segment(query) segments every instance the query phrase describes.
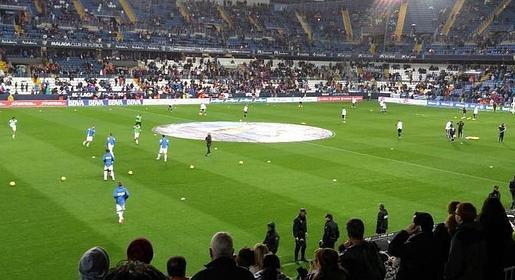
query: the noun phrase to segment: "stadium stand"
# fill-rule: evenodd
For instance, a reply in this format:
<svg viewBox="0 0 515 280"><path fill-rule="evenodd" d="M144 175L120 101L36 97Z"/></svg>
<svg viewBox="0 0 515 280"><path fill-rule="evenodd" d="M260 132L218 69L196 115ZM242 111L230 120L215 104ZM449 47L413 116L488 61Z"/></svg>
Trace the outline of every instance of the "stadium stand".
<svg viewBox="0 0 515 280"><path fill-rule="evenodd" d="M166 45L186 47L196 47L227 48L251 53L266 52L299 52L332 54L337 53L385 54L408 53L419 43L417 55L449 54L448 48L453 49L452 54L510 54L514 51L513 40L513 3L509 1L466 1L456 14L448 1L429 1L409 0L402 6L398 0L391 4L373 1L334 1L328 2L276 3L248 6L244 4L217 4L207 1L129 1L65 0L37 1L20 0L16 1L4 1L0 9L2 16L2 32L6 38L33 40L30 44L41 45L44 39L59 40L63 39L72 40L80 48L82 41L98 43L107 48L113 48L112 44L119 43L120 50L138 44L138 49L163 50L159 46ZM453 19L447 28L443 25L449 17ZM397 20L401 11L404 21ZM401 36L393 36L396 28ZM445 30L441 35L437 30Z"/></svg>
<svg viewBox="0 0 515 280"><path fill-rule="evenodd" d="M417 0L387 1L292 1L282 0L261 4L202 1L132 0L1 0L0 5L0 98L100 99L261 97L372 95L441 101L454 101L484 104L510 105L515 97L515 3L510 0L471 1ZM485 203L477 221L475 216L467 223L484 227L489 254L484 270L514 280L514 256L500 257L505 250L513 249L512 230L515 225L515 209L505 212L490 198ZM406 256L398 252L408 245L402 240L414 234L414 228L355 240L375 244L381 252L382 262L367 264L386 267L385 279L411 279L405 267L407 260L418 264L417 256ZM85 257L95 254L102 267L99 271L79 271L83 273L101 273L105 279L115 279L131 268L165 279L163 274L150 264L152 257L148 251L145 260L128 256L128 260L106 272L107 253L98 246L86 252ZM341 270L335 268L335 250L325 249L317 252L314 257L321 264L310 271L299 270L299 279L318 279L322 271L340 278ZM264 263L255 274L257 279L274 269L278 277L283 277L277 257L263 254L260 258ZM230 256L225 256L224 265L237 270ZM433 266L442 276L446 273L440 263ZM444 263L458 260L448 260L450 248L444 252ZM426 237L424 249L431 251L430 240ZM340 248L340 258L352 243ZM398 271L409 276L395 278ZM152 249L150 242L145 239L146 248ZM448 217L457 221L454 211ZM484 219L489 206L489 219ZM426 229L427 237L433 233Z"/></svg>

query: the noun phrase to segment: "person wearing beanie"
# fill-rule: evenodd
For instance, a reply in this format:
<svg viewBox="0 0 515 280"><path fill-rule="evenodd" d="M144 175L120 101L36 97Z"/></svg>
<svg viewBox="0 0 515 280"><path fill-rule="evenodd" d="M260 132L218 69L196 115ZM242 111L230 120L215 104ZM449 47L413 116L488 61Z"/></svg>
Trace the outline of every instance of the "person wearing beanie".
<svg viewBox="0 0 515 280"><path fill-rule="evenodd" d="M264 244L268 247L269 251L275 254L277 253L279 244L279 240L280 238L275 228L275 223L272 222L267 225L268 229L264 240L263 243Z"/></svg>
<svg viewBox="0 0 515 280"><path fill-rule="evenodd" d="M397 275L397 280L409 280L413 279L422 280L433 280L436 276L435 269L437 252L432 232L434 224L432 216L428 213L416 212L414 216L413 221L406 229L399 232L393 239L389 245L388 252L394 256L400 258L400 266Z"/></svg>
<svg viewBox="0 0 515 280"><path fill-rule="evenodd" d="M133 261L139 261L147 264L151 264L150 263L153 257L153 249L152 245L149 240L148 240L144 238L140 238L133 240L129 245L127 249L127 259Z"/></svg>
<svg viewBox="0 0 515 280"><path fill-rule="evenodd" d="M79 271L81 280L99 280L104 279L108 272L109 268L109 258L107 252L103 248L99 247L93 247L85 252L80 259L79 264Z"/></svg>
<svg viewBox="0 0 515 280"><path fill-rule="evenodd" d="M464 279L471 280L494 279L485 275L486 266L488 257L486 243L482 226L477 220L477 209L470 203L459 203L456 209L455 218L458 225L455 233L451 240L448 260L445 267L444 274L444 279L453 280Z"/></svg>

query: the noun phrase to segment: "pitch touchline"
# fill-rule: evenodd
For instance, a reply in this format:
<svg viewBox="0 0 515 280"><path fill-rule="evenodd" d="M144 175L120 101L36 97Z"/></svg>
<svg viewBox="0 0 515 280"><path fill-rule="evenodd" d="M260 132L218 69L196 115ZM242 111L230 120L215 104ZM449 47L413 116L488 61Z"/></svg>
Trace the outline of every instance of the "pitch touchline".
<svg viewBox="0 0 515 280"><path fill-rule="evenodd" d="M334 150L336 150L350 153L365 156L367 156L379 159L388 160L400 163L405 164L411 165L436 171L438 171L468 177L478 179L490 181L492 182L503 183L502 181L492 179L488 178L471 175L469 174L452 171L447 170L433 167L419 164L410 162L403 161L379 156L363 153L345 149L336 147L328 146L323 145L314 143L306 142L306 144L317 146Z"/></svg>

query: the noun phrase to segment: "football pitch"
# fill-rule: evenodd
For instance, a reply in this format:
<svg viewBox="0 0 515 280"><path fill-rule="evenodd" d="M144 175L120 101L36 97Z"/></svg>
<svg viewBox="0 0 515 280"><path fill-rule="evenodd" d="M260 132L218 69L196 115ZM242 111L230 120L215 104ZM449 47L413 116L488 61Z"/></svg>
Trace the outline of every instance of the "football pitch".
<svg viewBox="0 0 515 280"><path fill-rule="evenodd" d="M334 137L319 141L271 144L214 142L212 157L205 157L204 141L171 138L168 162L156 161L159 137L151 129L162 124L203 121L240 121L243 105L209 105L206 116L198 116L198 106L178 106L170 113L165 106L19 109L2 109L0 113L0 239L4 245L0 259L2 279L77 279L78 261L83 252L92 246L102 246L109 252L112 266L124 258L127 246L133 238L145 237L152 241L154 248L153 264L165 273L167 257L180 254L186 257L190 276L209 262L209 241L215 231L228 231L234 236L236 250L245 246L252 247L263 240L268 222L275 221L281 239L278 254L287 274L294 277L292 221L302 206L308 212L308 258L322 236L325 213L332 213L340 227L340 243L346 239L345 222L353 216L365 220L367 236L374 234L378 203L384 203L389 212L389 231L401 230L408 225L415 211L430 212L437 223L445 219L447 202L453 200L473 202L479 210L492 185L499 185L504 206L509 204L507 185L515 172L515 133L509 130L515 126L515 116L508 113L480 112L478 120L465 120L464 136L476 136L481 139L449 142L443 133L447 120L458 121L462 114L459 109L442 109L389 104L387 113L379 113L377 102L366 102L353 109L347 103L348 119L344 124L340 116L342 104L305 104L302 109L295 104L250 104L248 121L302 124L333 130ZM115 169L117 180L122 181L130 192L124 224L118 224L112 195L115 185L112 181L104 182L102 156L105 150L105 140L110 132L117 138ZM132 142L132 127L138 112L143 116L140 144ZM89 149L82 146L87 128L94 124L98 133ZM11 139L7 122L12 115L18 119L18 132L15 140ZM504 144L497 143L498 125L504 121L508 128ZM404 136L397 140L396 120L404 121ZM61 175L68 179L61 183Z"/></svg>

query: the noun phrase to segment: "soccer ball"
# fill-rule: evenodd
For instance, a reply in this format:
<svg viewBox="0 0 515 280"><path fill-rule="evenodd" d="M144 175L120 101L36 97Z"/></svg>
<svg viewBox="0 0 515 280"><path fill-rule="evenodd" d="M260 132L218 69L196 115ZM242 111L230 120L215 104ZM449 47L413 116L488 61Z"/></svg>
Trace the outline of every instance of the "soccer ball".
<svg viewBox="0 0 515 280"><path fill-rule="evenodd" d="M186 200L186 199L187 198L183 197L179 200L183 201Z"/></svg>
<svg viewBox="0 0 515 280"><path fill-rule="evenodd" d="M239 164L242 165L243 165L244 162L243 161L239 161Z"/></svg>
<svg viewBox="0 0 515 280"><path fill-rule="evenodd" d="M194 169L196 167L194 165L190 165L190 169Z"/></svg>
<svg viewBox="0 0 515 280"><path fill-rule="evenodd" d="M66 179L65 175L64 177L63 175L60 179L61 181L65 181Z"/></svg>
<svg viewBox="0 0 515 280"><path fill-rule="evenodd" d="M133 175L133 171L131 170L129 171L128 172L129 175Z"/></svg>
<svg viewBox="0 0 515 280"><path fill-rule="evenodd" d="M17 184L13 181L12 181L8 184L11 186L15 186Z"/></svg>
<svg viewBox="0 0 515 280"><path fill-rule="evenodd" d="M269 160L267 160L267 163L271 163L271 161Z"/></svg>

